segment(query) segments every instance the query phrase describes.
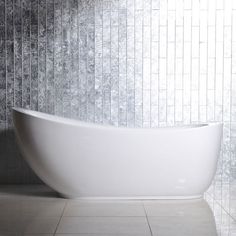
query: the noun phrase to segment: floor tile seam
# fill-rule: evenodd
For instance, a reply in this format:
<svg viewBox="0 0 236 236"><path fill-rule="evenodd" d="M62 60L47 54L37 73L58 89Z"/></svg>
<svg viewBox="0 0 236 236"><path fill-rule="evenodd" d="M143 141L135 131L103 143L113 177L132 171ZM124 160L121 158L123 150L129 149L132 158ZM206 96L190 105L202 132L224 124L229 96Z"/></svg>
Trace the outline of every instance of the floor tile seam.
<svg viewBox="0 0 236 236"><path fill-rule="evenodd" d="M53 234L53 236L55 236L57 232L57 230L61 221L65 210L68 203L68 200L66 200L65 205L64 205L62 213L58 222L56 226L55 230Z"/></svg>
<svg viewBox="0 0 236 236"><path fill-rule="evenodd" d="M97 216L87 215L82 216L80 215L81 216L76 216L62 215L62 218L146 218L146 215L140 216L134 216L136 215L132 216L133 215L125 216L126 215L119 216L109 215L111 216L107 215L109 216L103 216L95 215Z"/></svg>
<svg viewBox="0 0 236 236"><path fill-rule="evenodd" d="M142 201L143 210L144 210L146 218L148 225L151 236L153 236L153 234L150 223L148 218L146 209L144 203L144 201Z"/></svg>
<svg viewBox="0 0 236 236"><path fill-rule="evenodd" d="M206 192L207 195L218 205L219 205L228 216L235 221L236 221L236 218L231 215L230 212L228 212L225 208L220 202L220 200L215 199L213 195L212 197L209 193Z"/></svg>
<svg viewBox="0 0 236 236"><path fill-rule="evenodd" d="M231 215L225 208L218 200L215 200L216 204L218 204L228 216L236 222L236 218Z"/></svg>

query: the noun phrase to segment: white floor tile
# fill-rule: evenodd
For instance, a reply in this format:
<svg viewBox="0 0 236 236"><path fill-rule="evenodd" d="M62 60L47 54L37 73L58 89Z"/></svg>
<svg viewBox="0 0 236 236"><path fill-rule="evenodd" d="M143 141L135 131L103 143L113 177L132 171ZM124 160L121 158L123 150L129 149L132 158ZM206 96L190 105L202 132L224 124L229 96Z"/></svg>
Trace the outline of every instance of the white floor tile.
<svg viewBox="0 0 236 236"><path fill-rule="evenodd" d="M46 187L35 186L8 186L0 187L0 236L54 236L57 230L56 236L150 236L151 234L148 223L148 220L154 236L191 236L236 236L236 197L231 195L235 192L236 187L217 183L217 185L211 188L212 194L205 194L205 200L165 200L141 201L101 200L97 201L93 200L70 200L59 198L55 192Z"/></svg>
<svg viewBox="0 0 236 236"><path fill-rule="evenodd" d="M141 235L145 236L150 234L149 227L147 221L145 217L63 217L61 220L56 233L84 233L90 234L88 233L111 234L124 234Z"/></svg>
<svg viewBox="0 0 236 236"><path fill-rule="evenodd" d="M150 217L148 218L153 235L155 236L159 235L164 236L212 236L217 236L216 226L215 225L214 218L208 220L199 218L191 219L185 216L161 216L157 217Z"/></svg>
<svg viewBox="0 0 236 236"><path fill-rule="evenodd" d="M41 234L35 233L37 234L34 233L32 234L25 234L22 236L53 236L53 234Z"/></svg>
<svg viewBox="0 0 236 236"><path fill-rule="evenodd" d="M0 217L4 217L7 215L11 216L12 215L28 215L37 217L56 216L61 216L65 205L65 201L60 199L54 199L49 201L37 200L32 200L12 199L0 199Z"/></svg>
<svg viewBox="0 0 236 236"><path fill-rule="evenodd" d="M198 199L194 200L160 200L148 201L144 201L144 206L147 213L147 216L184 216L182 215L193 217L193 216L198 217L209 217L209 214L213 214L212 213L206 201L202 199Z"/></svg>
<svg viewBox="0 0 236 236"><path fill-rule="evenodd" d="M110 234L96 233L89 234L91 233L87 234L87 233L85 234L81 233L83 234L77 233L79 234L54 234L57 236L135 236L133 235L135 234L129 234L125 233L126 234L121 233L123 234L118 233L112 234L114 233ZM146 235L140 234L136 234L135 235L139 236L144 236L149 235L151 234L144 234ZM32 236L34 236L33 234Z"/></svg>
<svg viewBox="0 0 236 236"><path fill-rule="evenodd" d="M34 218L26 222L25 223L25 228L24 232L25 234L34 233L45 233L43 234L54 233L55 231L57 226L60 219L59 217L46 217L40 218L36 217L38 218Z"/></svg>
<svg viewBox="0 0 236 236"><path fill-rule="evenodd" d="M18 233L22 235L25 234L35 233L46 234L53 234L55 231L57 226L60 219L60 217L45 217L41 218L37 217L27 217L23 215L21 216L17 215L15 216L8 217L2 218L4 217L0 218L0 235L3 235L9 233Z"/></svg>
<svg viewBox="0 0 236 236"><path fill-rule="evenodd" d="M65 216L145 216L145 211L142 202L134 201L69 201L65 208L64 215Z"/></svg>

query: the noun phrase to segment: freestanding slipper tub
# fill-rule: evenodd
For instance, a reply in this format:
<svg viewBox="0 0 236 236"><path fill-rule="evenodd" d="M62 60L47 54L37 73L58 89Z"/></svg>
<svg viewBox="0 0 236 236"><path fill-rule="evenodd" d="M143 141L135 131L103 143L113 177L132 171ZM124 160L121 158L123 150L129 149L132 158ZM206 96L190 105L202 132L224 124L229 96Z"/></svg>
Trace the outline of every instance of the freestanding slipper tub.
<svg viewBox="0 0 236 236"><path fill-rule="evenodd" d="M218 157L220 149L222 130L222 124L216 123L204 124L179 127L146 129L124 128L93 124L19 108L13 108L13 117L16 136L23 155L30 166L39 177L47 184L64 196L70 198L121 198L144 199L178 199L197 198L201 197L211 183L216 171Z"/></svg>

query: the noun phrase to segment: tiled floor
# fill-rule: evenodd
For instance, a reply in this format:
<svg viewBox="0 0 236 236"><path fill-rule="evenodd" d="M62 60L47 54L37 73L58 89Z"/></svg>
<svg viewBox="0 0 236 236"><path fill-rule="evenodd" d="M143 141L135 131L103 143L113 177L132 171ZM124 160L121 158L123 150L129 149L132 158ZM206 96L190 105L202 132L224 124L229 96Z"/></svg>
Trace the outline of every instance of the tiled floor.
<svg viewBox="0 0 236 236"><path fill-rule="evenodd" d="M37 236L41 235L46 236L58 235L63 236L126 236L148 236L152 235L159 236L236 236L236 184L214 184L205 195L204 199L192 200L147 200L143 201L119 200L101 200L97 201L93 200L68 200L59 198L55 192L45 186L36 185L30 186L0 186L0 236L19 236L17 235Z"/></svg>

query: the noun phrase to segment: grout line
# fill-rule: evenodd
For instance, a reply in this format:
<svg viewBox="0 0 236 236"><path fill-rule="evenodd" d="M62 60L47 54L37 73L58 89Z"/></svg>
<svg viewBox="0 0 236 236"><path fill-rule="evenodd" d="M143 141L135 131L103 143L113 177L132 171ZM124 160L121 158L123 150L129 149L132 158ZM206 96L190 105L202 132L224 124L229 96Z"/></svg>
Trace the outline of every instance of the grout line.
<svg viewBox="0 0 236 236"><path fill-rule="evenodd" d="M7 0L5 0L4 4L5 12L4 10L5 16L4 15L5 19L4 18L5 25L5 33L4 37L5 43L4 41L5 55L5 124L6 130L8 129L7 114L7 7L6 9Z"/></svg>
<svg viewBox="0 0 236 236"><path fill-rule="evenodd" d="M169 20L168 19L168 0L166 2L166 10L165 8L166 14L166 19L164 27L165 27L166 35L165 40L166 40L165 44L166 42L165 58L166 62L165 60L166 67L165 76L165 90L164 88L165 94L165 122L164 120L165 126L166 126L168 122L168 79L169 81L168 76L168 51L169 49L168 44L169 46L168 39L168 27L169 29L168 24Z"/></svg>
<svg viewBox="0 0 236 236"><path fill-rule="evenodd" d="M56 104L55 105L56 99L56 94L55 83L56 85L55 80L55 0L53 0L53 53L52 51L53 57L53 110L52 114L55 114L55 110Z"/></svg>
<svg viewBox="0 0 236 236"><path fill-rule="evenodd" d="M206 35L206 49L207 47L206 54L206 121L209 122L209 109L208 111L209 107L208 101L209 95L209 88L208 84L209 86L208 68L209 64L208 51L208 46L209 32L208 27L209 29L208 20L208 15L209 1L207 0L207 10L203 10L207 12L206 29L207 30Z"/></svg>
<svg viewBox="0 0 236 236"><path fill-rule="evenodd" d="M221 207L221 210L222 208L224 212L231 218L236 221L236 218L231 215L230 212L228 212L225 208L220 202L220 200L216 200L210 193L206 192L205 194L209 196L207 197L210 197L214 204L215 204L215 203ZM208 203L206 199L204 197L204 200ZM222 198L221 199L222 201ZM213 209L212 210L213 212Z"/></svg>
<svg viewBox="0 0 236 236"><path fill-rule="evenodd" d="M110 29L109 36L109 60L110 64L109 73L109 124L113 125L112 124L112 111L111 113L112 107L112 80L111 76L112 72L112 58L111 47L112 31L112 27L113 29L111 22L112 18L110 17L112 17L111 2L109 4L109 31Z"/></svg>
<svg viewBox="0 0 236 236"><path fill-rule="evenodd" d="M29 31L30 36L28 37L30 37L29 48L30 52L29 50L29 58L30 56L29 62L30 66L29 64L29 88L30 90L28 96L29 94L29 104L26 104L29 106L27 107L31 109L31 102L32 104L31 97L31 90L32 90L31 86L32 80L31 82L32 72L31 68L32 66L32 56L31 58L32 50L31 46L32 36L31 38L32 34L31 36L32 31L32 27L31 23L32 24L31 20L32 16L31 18L32 10L32 3L30 0L30 7L29 5L30 10L29 23L29 29L30 33ZM14 3L13 6L14 8ZM13 32L14 34L14 31Z"/></svg>
<svg viewBox="0 0 236 236"><path fill-rule="evenodd" d="M23 81L24 83L23 76L23 62L24 58L23 53L23 38L24 40L23 35L23 23L24 25L23 16L23 5L21 0L21 107L23 107Z"/></svg>
<svg viewBox="0 0 236 236"><path fill-rule="evenodd" d="M222 71L222 124L224 121L224 93L225 95L224 86L224 71L225 73L224 66L225 62L224 53L225 42L224 41L225 25L224 11L225 9L225 3L223 0L223 9L220 10L223 12L223 47L222 58L223 56L222 64L223 62ZM221 200L222 198L222 194L223 194L222 190L223 182L223 178L224 162L224 151L222 151L222 157L221 174ZM225 135L224 128L223 126L222 139L222 144L224 147L224 143Z"/></svg>
<svg viewBox="0 0 236 236"><path fill-rule="evenodd" d="M15 2L13 2L13 10L12 8L13 16L13 104L11 105L15 106L15 13L14 15L15 7ZM30 39L30 46L31 44L31 37ZM30 4L30 9L31 7L31 2ZM31 31L30 33L30 38L31 36ZM31 28L31 23L30 26ZM30 90L31 92L31 87ZM31 15L31 12L30 13ZM30 59L31 61L31 58Z"/></svg>
<svg viewBox="0 0 236 236"><path fill-rule="evenodd" d="M175 78L173 78L174 82L173 80L174 86L174 102L173 109L174 107L173 116L173 123L175 126L176 122L176 27L177 29L176 24L176 7L175 5L174 16L174 73L173 77Z"/></svg>
<svg viewBox="0 0 236 236"><path fill-rule="evenodd" d="M142 202L142 204L145 214L148 225L151 235L152 236L153 236L153 233L151 228L150 223L148 219L147 213L144 203L144 201L140 201Z"/></svg>
<svg viewBox="0 0 236 236"><path fill-rule="evenodd" d="M133 12L134 16L134 32L133 30L134 37L134 41L133 39L134 45L134 62L133 60L134 66L134 70L133 74L134 78L134 95L133 93L134 99L134 129L137 126L136 121L136 99L135 99L137 95L136 94L136 82L135 84L136 78L136 58L135 54L136 48L136 26L137 28L136 21L136 1L134 1L134 8Z"/></svg>
<svg viewBox="0 0 236 236"><path fill-rule="evenodd" d="M161 9L160 11L160 6L159 4L158 17L158 31L159 29L158 36L158 73L157 71L158 75L158 82L157 80L158 87L157 91L158 95L157 94L158 99L157 97L158 103L158 118L157 127L161 126L160 125L160 57L161 59L160 54L160 28L161 30L160 23L160 15Z"/></svg>
<svg viewBox="0 0 236 236"><path fill-rule="evenodd" d="M68 4L69 6L69 22L68 29L69 34L68 39L68 48L67 55L69 59L67 63L69 64L69 74L68 72L69 78L69 88L70 94L68 95L70 99L69 104L69 116L71 119L72 115L72 98L73 98L72 94L72 90L71 88L73 83L72 80L72 67L71 69L72 55L71 51L72 45L71 47L72 39L72 30L71 28L73 24L72 23L72 13L71 9L72 7L71 5L73 4L70 0ZM67 115L68 117L68 114Z"/></svg>
<svg viewBox="0 0 236 236"><path fill-rule="evenodd" d="M103 56L104 44L103 40L104 38L104 21L103 23L104 19L104 0L101 0L102 7L101 12L102 10L102 24L101 41L101 56L102 54L101 59L102 59L101 70L101 76L100 80L101 79L100 83L102 84L100 84L101 86L100 90L101 102L102 100L101 105L102 106L100 112L99 111L100 115L100 119L99 123L102 124L104 124L104 72L103 68L104 64Z"/></svg>
<svg viewBox="0 0 236 236"><path fill-rule="evenodd" d="M228 212L222 204L217 200L213 199L216 203L217 204L218 204L229 217L236 221L236 218L231 215L230 212ZM221 200L222 200L222 199L221 198Z"/></svg>
<svg viewBox="0 0 236 236"><path fill-rule="evenodd" d="M47 63L48 55L47 57L48 49L48 45L47 41L48 37L48 29L47 31L48 25L47 19L48 17L48 1L46 1L45 4L45 85L44 104L45 102L44 108L44 112L48 113L48 108L49 102L47 101L48 99L47 88L48 90L48 81L47 72L48 66L47 68ZM51 101L50 102L51 104Z"/></svg>
<svg viewBox="0 0 236 236"><path fill-rule="evenodd" d="M37 0L37 98L36 109L38 112L39 108L39 24L40 26L39 17L39 0Z"/></svg>
<svg viewBox="0 0 236 236"><path fill-rule="evenodd" d="M182 48L182 53L181 57L182 67L182 84L181 82L182 99L181 103L182 115L181 119L182 119L181 123L184 124L185 124L184 113L185 112L184 109L184 102L185 104L184 93L185 91L184 86L185 82L184 77L184 58L185 60L184 53L184 45L185 47L184 38L184 24L185 26L184 21L184 1L182 1L183 5L181 6L183 6L182 17L182 25L179 26L182 28L182 42L181 40Z"/></svg>
<svg viewBox="0 0 236 236"><path fill-rule="evenodd" d="M58 222L56 226L56 228L53 234L53 236L57 234L56 233L58 229L60 223L64 214L66 206L67 206L68 202L68 200L66 200L65 205L64 205L62 213Z"/></svg>
<svg viewBox="0 0 236 236"><path fill-rule="evenodd" d="M191 26L190 33L190 87L189 85L190 93L190 124L192 124L192 101L193 99L192 100L193 87L192 89L193 85L192 71L193 67L192 69L193 62L192 51L192 37L193 25L192 21L193 17L192 18L193 13L192 15L192 10L193 0L189 0L191 1L191 7L190 11L191 15L191 24L190 28Z"/></svg>
<svg viewBox="0 0 236 236"><path fill-rule="evenodd" d="M153 12L152 7L152 0L150 0L150 7L149 11L150 10L149 14L150 22L150 30L149 28L150 32L149 31L150 35L150 44L149 48L150 54L149 61L150 65L149 78L149 105L150 109L149 114L149 128L152 128L153 127L152 122L152 93L153 95L152 90L152 76L153 78L152 71L152 25L153 27L152 22L152 10Z"/></svg>
<svg viewBox="0 0 236 236"><path fill-rule="evenodd" d="M86 110L85 114L86 114L84 121L88 121L89 114L88 113L88 106L89 108L88 99L88 76L89 78L88 69L88 60L89 58L88 53L86 55L86 77L85 75L86 83L85 93L86 101ZM87 52L88 52L89 47L88 42L89 44L89 35L88 31L89 29L90 23L86 23L86 47L83 48L83 51L85 48ZM89 7L88 5L86 8L86 12L88 18L89 17L88 14L90 10L91 5L90 7L90 2L88 2Z"/></svg>
<svg viewBox="0 0 236 236"><path fill-rule="evenodd" d="M78 102L77 100L78 110L76 115L79 121L81 117L80 116L81 110L80 91L80 86L81 82L80 75L80 9L79 2L77 2L77 33L76 31L77 35L77 49L78 47L77 56L77 60L78 66L77 71L77 75L78 81L77 79L76 87L78 90L77 96Z"/></svg>

